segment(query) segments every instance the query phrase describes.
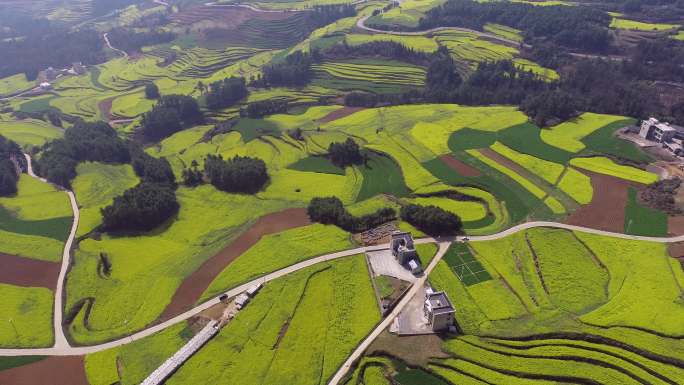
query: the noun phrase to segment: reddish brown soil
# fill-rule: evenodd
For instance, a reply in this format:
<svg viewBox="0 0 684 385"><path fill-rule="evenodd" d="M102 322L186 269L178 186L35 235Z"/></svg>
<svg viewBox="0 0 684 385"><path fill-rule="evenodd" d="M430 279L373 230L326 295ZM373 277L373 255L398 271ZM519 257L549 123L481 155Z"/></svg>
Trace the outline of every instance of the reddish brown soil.
<svg viewBox="0 0 684 385"><path fill-rule="evenodd" d="M86 376L84 366L84 361L82 356L68 356L66 357L51 357L29 364L1 371L0 372L0 384L7 385L47 385L51 384L70 385L89 385Z"/></svg>
<svg viewBox="0 0 684 385"><path fill-rule="evenodd" d="M0 264L3 268L0 268L0 282L3 283L27 287L43 287L55 290L60 270L60 263L37 260L0 253Z"/></svg>
<svg viewBox="0 0 684 385"><path fill-rule="evenodd" d="M672 243L668 245L668 250L671 257L681 259L679 260L684 260L684 242L680 242L678 243Z"/></svg>
<svg viewBox="0 0 684 385"><path fill-rule="evenodd" d="M582 206L575 211L567 220L567 224L579 225L607 231L618 232L624 232L625 207L628 197L628 188L633 184L622 179L606 175L594 173L583 170L581 172L591 177L594 193L592 201L587 205Z"/></svg>
<svg viewBox="0 0 684 385"><path fill-rule="evenodd" d="M366 109L362 107L343 107L332 112L328 114L322 118L317 121L320 123L327 123L350 115L354 113Z"/></svg>
<svg viewBox="0 0 684 385"><path fill-rule="evenodd" d="M113 102L113 98L107 98L109 99L102 100L98 105L102 118L106 120L110 120L112 119L111 114L111 110Z"/></svg>
<svg viewBox="0 0 684 385"><path fill-rule="evenodd" d="M673 235L684 235L684 216L679 215L681 216L674 216L668 217L668 232Z"/></svg>
<svg viewBox="0 0 684 385"><path fill-rule="evenodd" d="M455 171L460 175L467 177L473 177L480 176L481 172L477 169L457 159L451 155L444 155L440 157L443 162Z"/></svg>
<svg viewBox="0 0 684 385"><path fill-rule="evenodd" d="M262 236L281 232L293 228L304 226L311 223L304 208L293 208L261 217L245 232L218 253L206 261L193 273L185 279L174 295L170 303L159 318L163 320L168 319L192 307L200 298L209 285L223 270L228 265L260 240Z"/></svg>
<svg viewBox="0 0 684 385"><path fill-rule="evenodd" d="M485 148L480 150L481 153L489 158L506 167L516 172L527 179L529 179L530 172L525 169L516 163L494 151L488 148Z"/></svg>

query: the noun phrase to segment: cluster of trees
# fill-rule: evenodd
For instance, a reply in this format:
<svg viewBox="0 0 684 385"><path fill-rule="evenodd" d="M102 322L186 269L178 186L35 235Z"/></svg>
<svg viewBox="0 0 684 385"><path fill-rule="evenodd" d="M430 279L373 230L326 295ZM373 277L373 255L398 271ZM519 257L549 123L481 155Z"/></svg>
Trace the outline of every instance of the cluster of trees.
<svg viewBox="0 0 684 385"><path fill-rule="evenodd" d="M378 210L374 213L358 217L351 215L344 207L341 201L336 197L326 197L322 198L313 198L310 202L307 208L308 215L312 221L324 224L332 224L337 226L348 232L356 233L366 231L373 228L396 219L396 211L391 208L383 208Z"/></svg>
<svg viewBox="0 0 684 385"><path fill-rule="evenodd" d="M449 0L442 5L429 10L419 23L418 28L423 29L448 26L463 27L480 30L488 23L497 23L522 30L527 39L541 38L548 39L558 44L569 47L593 51L604 51L610 43L611 39L608 27L612 19L607 13L590 7L547 6L541 7L525 3L501 2L478 2L470 0Z"/></svg>
<svg viewBox="0 0 684 385"><path fill-rule="evenodd" d="M87 122L80 120L66 130L63 139L57 139L45 145L41 156L35 163L36 172L51 182L69 188L71 180L76 176L76 165L82 161L93 161L109 163L127 163L131 160L128 145L118 137L116 131L104 122Z"/></svg>
<svg viewBox="0 0 684 385"><path fill-rule="evenodd" d="M145 97L148 99L158 99L161 95L158 86L154 83L152 82L145 85Z"/></svg>
<svg viewBox="0 0 684 385"><path fill-rule="evenodd" d="M205 173L211 184L220 190L233 193L241 193L254 194L262 189L269 180L266 165L263 160L256 158L238 156L225 160L219 155L209 155L205 158L204 169Z"/></svg>
<svg viewBox="0 0 684 385"><path fill-rule="evenodd" d="M126 52L131 53L140 51L142 47L152 45L167 43L175 39L176 35L175 33L166 31L156 31L136 32L135 30L123 28L115 28L108 32L108 38L113 46Z"/></svg>
<svg viewBox="0 0 684 385"><path fill-rule="evenodd" d="M356 10L354 5L350 4L330 4L328 5L316 5L305 14L304 22L308 28L311 31L332 23L342 18L351 17L356 16Z"/></svg>
<svg viewBox="0 0 684 385"><path fill-rule="evenodd" d="M237 102L248 96L248 90L244 79L240 77L232 77L210 84L209 90L205 95L207 107L213 110L227 108L237 103Z"/></svg>
<svg viewBox="0 0 684 385"><path fill-rule="evenodd" d="M297 51L289 55L281 62L272 64L264 67L261 75L252 81L251 85L258 87L275 87L279 86L288 87L300 87L309 83L312 76L311 64L320 59L320 54L317 50L313 50L310 54Z"/></svg>
<svg viewBox="0 0 684 385"><path fill-rule="evenodd" d="M427 98L433 101L440 102L446 102L453 98L453 93L457 91L462 82L461 76L457 73L457 68L451 55L445 46L440 46L436 54L431 61L426 73L425 86L425 93Z"/></svg>
<svg viewBox="0 0 684 385"><path fill-rule="evenodd" d="M101 209L102 219L102 230L112 232L123 231L127 232L134 231L148 231L160 225L178 212L180 206L177 201L173 187L167 185L143 182L138 185L126 191L120 196L116 197L111 205Z"/></svg>
<svg viewBox="0 0 684 385"><path fill-rule="evenodd" d="M112 11L130 6L138 3L138 0L92 0L91 5L91 15L96 16L101 16L106 14Z"/></svg>
<svg viewBox="0 0 684 385"><path fill-rule="evenodd" d="M102 221L101 230L111 232L125 232L148 231L167 221L178 212L179 206L175 193L177 186L174 174L168 161L164 158L155 158L151 156L138 146L131 144L130 150L131 162L134 171L142 182L136 186L127 190L120 196L116 197L111 205L101 209Z"/></svg>
<svg viewBox="0 0 684 385"><path fill-rule="evenodd" d="M17 184L19 177L14 163L11 159L12 157L16 158L21 156L21 148L14 142L5 138L4 136L0 135L0 196L9 196L15 194L17 191Z"/></svg>
<svg viewBox="0 0 684 385"><path fill-rule="evenodd" d="M374 57L378 56L390 59L398 60L418 65L426 65L431 60L431 54L426 52L417 51L400 43L392 41L377 41L360 44L361 45L350 46L343 40L342 42L335 44L320 53L324 58L333 60L338 59L347 59L355 57Z"/></svg>
<svg viewBox="0 0 684 385"><path fill-rule="evenodd" d="M343 168L352 165L359 165L365 163L365 158L361 152L359 145L351 138L347 138L345 142L331 142L328 149L328 156L332 163L337 166Z"/></svg>
<svg viewBox="0 0 684 385"><path fill-rule="evenodd" d="M271 99L249 103L247 106L240 109L240 116L252 118L259 118L264 116L269 115L280 113L286 113L289 105L287 101L281 100L276 100Z"/></svg>
<svg viewBox="0 0 684 385"><path fill-rule="evenodd" d="M82 62L86 64L97 64L105 61L106 57L103 51L103 42L99 33L93 30L80 30L72 31L62 28L52 26L44 30L39 29L33 32L29 29L21 39L0 40L0 52L2 52L2 59L0 63L0 78L20 73L24 73L30 81L36 79L40 71L49 67L61 68L69 66L74 62Z"/></svg>
<svg viewBox="0 0 684 385"><path fill-rule="evenodd" d="M142 118L142 134L149 140L155 141L166 137L187 127L202 123L204 119L202 113L196 100L190 96L182 95L166 95L161 97L156 105L149 111L144 114Z"/></svg>
<svg viewBox="0 0 684 385"><path fill-rule="evenodd" d="M412 204L402 206L400 213L401 219L407 222L427 234L435 236L444 235L453 235L460 232L462 228L462 221L458 216L452 213L435 206L423 206Z"/></svg>
<svg viewBox="0 0 684 385"><path fill-rule="evenodd" d="M551 122L558 120L563 121L567 120L574 116L579 109L577 99L569 93L561 90L551 90L531 95L521 103L520 109L533 120L535 124L541 127L547 126Z"/></svg>

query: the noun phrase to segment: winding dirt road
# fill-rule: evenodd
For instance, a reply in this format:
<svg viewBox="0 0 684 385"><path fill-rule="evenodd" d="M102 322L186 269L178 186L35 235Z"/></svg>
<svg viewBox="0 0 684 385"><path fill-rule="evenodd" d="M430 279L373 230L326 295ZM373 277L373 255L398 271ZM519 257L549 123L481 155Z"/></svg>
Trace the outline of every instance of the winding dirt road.
<svg viewBox="0 0 684 385"><path fill-rule="evenodd" d="M109 48L117 52L126 58L129 55L124 51L113 47L108 37L108 33L104 33L103 36L103 38L105 42L108 47Z"/></svg>
<svg viewBox="0 0 684 385"><path fill-rule="evenodd" d="M71 347L66 337L62 326L63 314L64 284L71 260L71 250L75 238L80 216L80 213L74 193L70 190L66 190L58 186L54 186L66 192L69 198L73 215L73 220L69 235L65 243L62 256L62 262L55 292L53 320L53 324L55 343L52 349L59 350L69 350ZM35 174L32 167L32 159L28 154L24 154L27 162L27 171L28 175L45 183L50 183L45 179L40 177Z"/></svg>

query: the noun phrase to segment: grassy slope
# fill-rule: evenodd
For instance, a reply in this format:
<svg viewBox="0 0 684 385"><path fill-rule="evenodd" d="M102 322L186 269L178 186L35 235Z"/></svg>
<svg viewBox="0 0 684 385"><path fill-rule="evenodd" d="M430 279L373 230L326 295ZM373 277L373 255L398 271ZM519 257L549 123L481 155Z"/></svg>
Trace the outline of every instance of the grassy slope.
<svg viewBox="0 0 684 385"><path fill-rule="evenodd" d="M19 287L0 283L0 312L2 316L0 320L0 347L8 348L13 347L19 348L38 347L49 347L53 343L52 316L53 295L51 290L43 288Z"/></svg>
<svg viewBox="0 0 684 385"><path fill-rule="evenodd" d="M13 197L0 198L0 216L3 220L0 224L0 251L32 258L53 261L61 260L62 247L72 221L70 205L67 196L50 185L36 180L23 173L18 184L18 193Z"/></svg>

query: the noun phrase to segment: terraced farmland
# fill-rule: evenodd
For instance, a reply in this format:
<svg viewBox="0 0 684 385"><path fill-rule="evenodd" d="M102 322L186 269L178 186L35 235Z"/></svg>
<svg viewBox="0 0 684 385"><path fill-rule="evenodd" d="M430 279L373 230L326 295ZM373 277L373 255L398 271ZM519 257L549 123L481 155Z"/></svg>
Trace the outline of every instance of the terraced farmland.
<svg viewBox="0 0 684 385"><path fill-rule="evenodd" d="M397 62L326 62L312 66L316 76L314 84L325 87L346 90L358 89L377 92L395 93L404 89L421 87L424 83L425 72L423 68Z"/></svg>

